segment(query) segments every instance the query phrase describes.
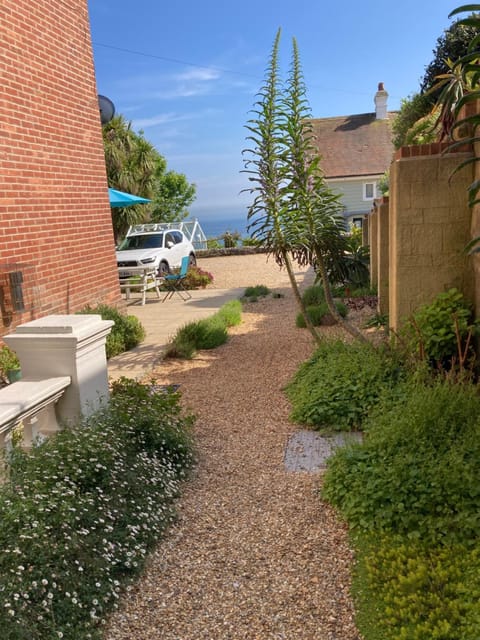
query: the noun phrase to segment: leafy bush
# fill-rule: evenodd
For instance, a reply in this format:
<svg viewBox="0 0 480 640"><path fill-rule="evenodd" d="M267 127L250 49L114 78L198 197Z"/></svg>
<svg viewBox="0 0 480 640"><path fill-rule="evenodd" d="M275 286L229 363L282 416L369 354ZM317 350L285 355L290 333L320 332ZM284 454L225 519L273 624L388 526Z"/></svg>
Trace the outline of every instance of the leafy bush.
<svg viewBox="0 0 480 640"><path fill-rule="evenodd" d="M0 487L0 622L3 638L11 640L58 638L81 640L102 637L101 625L109 611L114 608L122 590L142 568L148 551L155 545L174 516L173 500L177 496L185 468L192 460L190 429L192 418L181 416L178 393L153 393L151 387L124 380L115 384L110 405L81 423L78 427L66 429L29 452L14 449L11 456L10 480Z"/></svg>
<svg viewBox="0 0 480 640"><path fill-rule="evenodd" d="M303 302L306 307L311 306L316 306L320 305L325 302L325 295L323 287L319 284L315 284L308 287L303 291L302 298Z"/></svg>
<svg viewBox="0 0 480 640"><path fill-rule="evenodd" d="M0 377L5 383L8 379L8 372L14 370L18 369L20 365L18 357L15 352L6 345L0 347Z"/></svg>
<svg viewBox="0 0 480 640"><path fill-rule="evenodd" d="M250 286L245 289L243 298L249 301L256 301L260 297L265 297L269 295L271 291L267 286L263 285L257 285L253 286Z"/></svg>
<svg viewBox="0 0 480 640"><path fill-rule="evenodd" d="M406 383L384 398L364 426L368 434L365 443L339 451L330 459L323 489L324 496L340 509L353 528L369 531L383 530L434 543L448 543L465 542L477 539L480 523L480 397L475 385L455 385L440 379L430 385L420 385L416 382Z"/></svg>
<svg viewBox="0 0 480 640"><path fill-rule="evenodd" d="M116 308L103 304L101 304L96 307L92 307L88 306L78 313L85 314L97 314L101 316L103 320L113 320L114 324L109 334L106 339L106 355L107 359L131 349L135 347L143 341L145 337L145 330L138 318L121 312Z"/></svg>
<svg viewBox="0 0 480 640"><path fill-rule="evenodd" d="M399 333L400 339L410 354L414 354L420 360L426 360L433 366L449 369L456 365L464 356L466 360L473 357L473 348L471 344L471 337L477 330L478 324L473 322L471 308L464 299L462 293L453 288L448 291L438 295L432 303L421 306L412 316ZM459 343L461 347L459 354Z"/></svg>
<svg viewBox="0 0 480 640"><path fill-rule="evenodd" d="M306 310L311 322L315 326L319 326L323 324L327 316L330 316L330 311L325 301L317 305L310 305L306 307ZM346 317L348 310L345 304L341 302L336 302L335 305L339 313L342 317ZM297 314L296 321L296 326L300 328L306 328L305 318L301 312Z"/></svg>
<svg viewBox="0 0 480 640"><path fill-rule="evenodd" d="M307 362L303 363L285 390L292 404L291 417L294 421L319 428L328 427L337 430L345 430L355 428L362 428L362 424L383 391L396 383L403 375L397 359L391 351L375 349L369 344L361 343L348 344L340 341L332 341L324 343Z"/></svg>
<svg viewBox="0 0 480 640"><path fill-rule="evenodd" d="M460 544L445 546L427 545L420 541L406 540L393 536L375 535L359 542L356 554L359 564L355 571L354 590L360 599L356 618L359 629L365 638L381 638L385 640L450 640L457 637L466 640L477 640L480 620L480 551Z"/></svg>
<svg viewBox="0 0 480 640"><path fill-rule="evenodd" d="M190 290L193 289L205 288L205 287L213 282L214 278L212 274L202 269L197 266L190 266L187 272L187 274L183 282L185 288Z"/></svg>

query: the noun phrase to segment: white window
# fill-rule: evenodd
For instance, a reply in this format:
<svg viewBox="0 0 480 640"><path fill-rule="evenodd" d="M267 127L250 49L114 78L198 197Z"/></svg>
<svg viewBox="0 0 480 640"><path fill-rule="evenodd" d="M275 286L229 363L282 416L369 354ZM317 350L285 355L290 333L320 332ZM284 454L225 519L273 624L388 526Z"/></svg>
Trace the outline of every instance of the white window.
<svg viewBox="0 0 480 640"><path fill-rule="evenodd" d="M376 182L369 182L363 184L363 200L373 200L376 196Z"/></svg>

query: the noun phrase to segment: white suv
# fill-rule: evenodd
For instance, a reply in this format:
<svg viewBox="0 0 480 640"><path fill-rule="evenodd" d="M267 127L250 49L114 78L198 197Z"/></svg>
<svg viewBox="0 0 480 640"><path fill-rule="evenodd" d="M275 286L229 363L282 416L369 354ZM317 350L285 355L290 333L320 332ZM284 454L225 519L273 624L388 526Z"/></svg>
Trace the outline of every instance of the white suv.
<svg viewBox="0 0 480 640"><path fill-rule="evenodd" d="M184 256L189 256L191 266L196 264L195 252L192 244L181 230L165 228L165 225L153 223L131 226L125 238L118 247L116 253L117 265L119 269L119 275L121 279L129 276L128 267L155 267L158 275L162 276L179 267Z"/></svg>

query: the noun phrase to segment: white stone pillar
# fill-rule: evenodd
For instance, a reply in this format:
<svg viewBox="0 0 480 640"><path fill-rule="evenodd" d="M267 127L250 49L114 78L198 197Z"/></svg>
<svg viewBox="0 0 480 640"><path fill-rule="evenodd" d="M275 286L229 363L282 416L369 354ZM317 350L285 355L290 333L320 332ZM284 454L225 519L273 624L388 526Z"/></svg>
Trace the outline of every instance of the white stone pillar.
<svg viewBox="0 0 480 640"><path fill-rule="evenodd" d="M86 314L77 315L51 315L17 326L14 333L3 337L4 341L18 354L23 378L31 380L63 376L71 376L71 383L57 405L58 422L65 424L75 422L81 415L88 416L108 400L109 392L105 345L106 338L114 322L109 320L102 320L100 315Z"/></svg>

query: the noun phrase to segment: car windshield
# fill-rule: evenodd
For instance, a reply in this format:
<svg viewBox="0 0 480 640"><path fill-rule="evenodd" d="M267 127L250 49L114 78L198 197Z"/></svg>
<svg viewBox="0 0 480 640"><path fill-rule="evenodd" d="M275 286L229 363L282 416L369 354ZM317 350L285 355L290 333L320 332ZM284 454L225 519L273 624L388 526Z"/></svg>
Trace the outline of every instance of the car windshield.
<svg viewBox="0 0 480 640"><path fill-rule="evenodd" d="M163 233L159 233L161 234L134 235L126 237L119 246L118 250L131 250L142 249L163 248Z"/></svg>

